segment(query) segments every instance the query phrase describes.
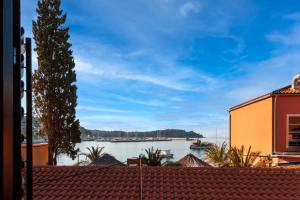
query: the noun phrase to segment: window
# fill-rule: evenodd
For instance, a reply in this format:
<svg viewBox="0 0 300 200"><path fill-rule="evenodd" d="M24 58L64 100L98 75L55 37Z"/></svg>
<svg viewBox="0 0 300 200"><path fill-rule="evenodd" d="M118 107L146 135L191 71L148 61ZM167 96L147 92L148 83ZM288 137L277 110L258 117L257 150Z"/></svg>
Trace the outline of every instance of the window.
<svg viewBox="0 0 300 200"><path fill-rule="evenodd" d="M300 115L288 115L288 128L287 126L288 134L288 147L293 148L300 148Z"/></svg>

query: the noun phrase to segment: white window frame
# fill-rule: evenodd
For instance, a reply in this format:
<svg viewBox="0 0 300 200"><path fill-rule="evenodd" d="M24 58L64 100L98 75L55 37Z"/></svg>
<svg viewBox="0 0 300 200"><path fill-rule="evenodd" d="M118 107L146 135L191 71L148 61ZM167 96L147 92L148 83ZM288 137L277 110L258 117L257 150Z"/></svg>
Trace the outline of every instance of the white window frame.
<svg viewBox="0 0 300 200"><path fill-rule="evenodd" d="M287 122L286 127L286 147L287 149L292 148L296 148L294 147L289 147L289 138L288 140L289 132L289 118L292 117L300 117L300 114L287 114L287 117L286 124Z"/></svg>

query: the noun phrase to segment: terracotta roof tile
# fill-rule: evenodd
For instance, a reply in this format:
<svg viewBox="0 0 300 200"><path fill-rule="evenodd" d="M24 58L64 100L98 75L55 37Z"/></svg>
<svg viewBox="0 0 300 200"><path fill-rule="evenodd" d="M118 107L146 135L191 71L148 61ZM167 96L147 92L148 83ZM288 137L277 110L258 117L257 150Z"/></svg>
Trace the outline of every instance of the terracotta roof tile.
<svg viewBox="0 0 300 200"><path fill-rule="evenodd" d="M263 199L282 200L286 199L293 200L300 199L300 170L279 168L273 169L247 168L207 168L161 167L146 167L142 169L143 181L143 199L239 199L256 200ZM114 167L110 168L106 167L92 166L85 167L80 166L62 167L34 167L33 172L33 195L34 199L46 199L50 200L67 199L138 199L139 195L139 171L138 167Z"/></svg>
<svg viewBox="0 0 300 200"><path fill-rule="evenodd" d="M118 160L113 156L109 154L105 153L100 157L100 159L95 161L90 164L90 165L105 166L115 165L118 166L124 166L125 164Z"/></svg>
<svg viewBox="0 0 300 200"><path fill-rule="evenodd" d="M211 165L198 158L194 155L190 153L191 154L188 154L176 162L179 164L183 167L212 167Z"/></svg>
<svg viewBox="0 0 300 200"><path fill-rule="evenodd" d="M275 94L300 94L300 89L293 89L291 86L291 85L284 87L280 89L276 90L271 93Z"/></svg>
<svg viewBox="0 0 300 200"><path fill-rule="evenodd" d="M272 92L266 94L250 100L237 105L230 108L229 111L233 111L234 110L248 105L264 99L272 97L274 95L300 95L300 89L293 89L291 85L284 87L276 90Z"/></svg>

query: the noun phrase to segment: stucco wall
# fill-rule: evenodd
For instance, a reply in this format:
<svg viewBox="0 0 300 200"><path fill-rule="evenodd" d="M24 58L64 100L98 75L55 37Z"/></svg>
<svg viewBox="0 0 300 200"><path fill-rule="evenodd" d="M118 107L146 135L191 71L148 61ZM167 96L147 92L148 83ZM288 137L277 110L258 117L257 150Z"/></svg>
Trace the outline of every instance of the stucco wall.
<svg viewBox="0 0 300 200"><path fill-rule="evenodd" d="M272 97L268 98L231 111L230 114L231 115L230 130L231 136L230 143L233 148L234 146L239 147L243 144L247 149L250 145L254 151L259 151L263 154L272 154Z"/></svg>
<svg viewBox="0 0 300 200"><path fill-rule="evenodd" d="M276 107L276 152L300 151L300 149L288 149L287 146L287 115L290 114L300 114L300 96L292 95L288 96L278 96L276 102L277 100Z"/></svg>
<svg viewBox="0 0 300 200"><path fill-rule="evenodd" d="M47 143L43 143L41 144L33 144L32 151L32 156L33 166L47 165L48 161L48 145ZM22 144L22 149L21 154L22 152L22 157L25 161L26 159L26 144Z"/></svg>

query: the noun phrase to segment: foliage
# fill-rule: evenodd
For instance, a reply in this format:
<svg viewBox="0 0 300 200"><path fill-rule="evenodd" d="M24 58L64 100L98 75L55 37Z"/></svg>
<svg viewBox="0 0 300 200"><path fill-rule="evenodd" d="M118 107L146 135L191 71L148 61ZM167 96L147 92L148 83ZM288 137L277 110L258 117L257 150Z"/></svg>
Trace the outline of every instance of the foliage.
<svg viewBox="0 0 300 200"><path fill-rule="evenodd" d="M103 152L104 147L100 147L96 146L97 147L91 146L91 148L87 147L87 148L89 152L90 153L82 153L81 155L87 156L86 157L86 161L80 162L83 163L91 163L100 159L103 155L102 150ZM87 160L88 158L88 162Z"/></svg>
<svg viewBox="0 0 300 200"><path fill-rule="evenodd" d="M145 162L148 166L161 166L162 157L161 155L161 151L158 149L155 150L155 152L153 147L150 148L145 150L147 155L145 156L143 156L143 158Z"/></svg>
<svg viewBox="0 0 300 200"><path fill-rule="evenodd" d="M227 154L230 160L230 166L233 167L252 167L254 163L254 162L257 158L259 156L260 152L255 152L251 151L251 147L250 145L248 149L246 154L245 149L245 148L242 144L241 148L234 147L230 148L230 149Z"/></svg>
<svg viewBox="0 0 300 200"><path fill-rule="evenodd" d="M41 124L41 132L48 137L48 165L57 165L57 156L63 152L75 160L76 155L79 150L75 148L76 143L80 141L79 121L76 118L76 113L75 109L77 104L77 88L75 84L76 80L76 74L74 69L75 65L71 49L71 44L68 42L69 38L69 28L64 27L66 16L60 8L61 0L39 0L37 7L37 20L33 22L33 34L36 45L35 51L37 52L38 68L34 73L33 78L33 91L35 111L39 117Z"/></svg>
<svg viewBox="0 0 300 200"><path fill-rule="evenodd" d="M259 156L260 152L255 152L251 151L251 145L245 153L245 148L242 144L241 148L233 147L229 149L228 150L227 145L224 141L221 146L219 146L215 144L212 145L207 148L206 157L207 161L213 164L218 167L253 167L256 159Z"/></svg>
<svg viewBox="0 0 300 200"><path fill-rule="evenodd" d="M221 146L216 145L218 144L213 144L209 145L206 151L206 158L208 162L213 164L218 167L228 167L229 165L229 158L227 152L227 145L224 141Z"/></svg>

